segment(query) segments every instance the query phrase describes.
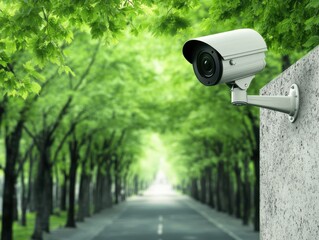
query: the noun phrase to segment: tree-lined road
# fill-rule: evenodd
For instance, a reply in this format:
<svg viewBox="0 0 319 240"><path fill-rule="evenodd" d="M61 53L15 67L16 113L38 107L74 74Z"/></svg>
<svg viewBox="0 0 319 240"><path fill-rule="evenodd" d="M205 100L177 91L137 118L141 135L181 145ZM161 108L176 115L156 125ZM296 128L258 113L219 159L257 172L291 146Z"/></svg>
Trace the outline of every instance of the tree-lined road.
<svg viewBox="0 0 319 240"><path fill-rule="evenodd" d="M160 195L155 191L150 191L143 196L135 198L128 202L125 209L114 219L112 223L107 226L93 239L96 240L235 240L240 240L241 238L235 234L225 229L221 229L221 226L217 226L203 216L198 208L190 205L192 201L173 192L166 191L165 194ZM218 222L218 219L212 221Z"/></svg>
<svg viewBox="0 0 319 240"><path fill-rule="evenodd" d="M143 197L131 202L127 209L124 211L114 223L106 227L94 240L171 240L232 240L234 239L208 221L202 216L186 204L184 199L176 196L153 196L151 197Z"/></svg>
<svg viewBox="0 0 319 240"><path fill-rule="evenodd" d="M44 240L147 240L259 240L259 233L253 231L253 227L244 227L239 219L236 219L224 213L220 213L185 196L180 195L172 191L168 188L152 188L143 195L131 198L126 202L119 205L111 209L106 210L96 216L89 218L83 223L79 223L76 229L70 229L61 228L46 236Z"/></svg>

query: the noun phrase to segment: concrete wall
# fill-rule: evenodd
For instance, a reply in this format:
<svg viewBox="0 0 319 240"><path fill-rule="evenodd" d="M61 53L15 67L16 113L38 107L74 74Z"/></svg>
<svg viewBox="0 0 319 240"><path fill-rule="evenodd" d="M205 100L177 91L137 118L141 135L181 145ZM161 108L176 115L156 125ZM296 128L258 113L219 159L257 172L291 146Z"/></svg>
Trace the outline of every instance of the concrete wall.
<svg viewBox="0 0 319 240"><path fill-rule="evenodd" d="M294 123L290 123L286 114L267 110L261 110L261 126L260 130L261 138L261 157L260 161L261 171L261 240L294 240L296 239L319 240L319 46L259 91L263 95L284 95L292 83L296 83L300 89L300 110L298 119Z"/></svg>

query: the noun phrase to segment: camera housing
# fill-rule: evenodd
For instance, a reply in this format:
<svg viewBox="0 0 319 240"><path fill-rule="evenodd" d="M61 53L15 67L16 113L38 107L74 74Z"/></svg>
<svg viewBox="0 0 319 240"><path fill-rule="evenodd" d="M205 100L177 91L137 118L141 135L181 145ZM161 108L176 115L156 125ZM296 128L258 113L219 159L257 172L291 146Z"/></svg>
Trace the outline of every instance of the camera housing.
<svg viewBox="0 0 319 240"><path fill-rule="evenodd" d="M299 87L295 84L291 85L288 96L247 96L247 89L255 75L259 72L263 70L266 65L265 58L265 53L267 49L266 43L259 33L251 29L240 29L232 31L206 36L192 39L186 42L183 47L183 51L184 57L192 64L196 76L201 83L207 86L211 86L224 83L231 87L231 102L235 105L250 105L269 109L288 114L290 122L294 122L297 118L299 110Z"/></svg>
<svg viewBox="0 0 319 240"><path fill-rule="evenodd" d="M254 75L264 69L266 64L265 59L265 53L267 49L266 43L260 34L254 30L250 29L240 29L231 31L192 39L186 42L183 47L183 51L184 57L192 64L196 76L201 83L207 86L210 86L225 83L232 85L236 84L240 87L246 89L249 85Z"/></svg>

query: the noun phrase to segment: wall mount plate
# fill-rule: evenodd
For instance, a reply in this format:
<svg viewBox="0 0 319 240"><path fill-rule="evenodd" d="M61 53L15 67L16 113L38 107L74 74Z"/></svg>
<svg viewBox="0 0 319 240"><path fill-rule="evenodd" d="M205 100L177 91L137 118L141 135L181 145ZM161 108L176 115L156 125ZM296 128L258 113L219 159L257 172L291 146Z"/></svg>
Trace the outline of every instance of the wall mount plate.
<svg viewBox="0 0 319 240"><path fill-rule="evenodd" d="M237 105L248 105L255 106L272 110L280 112L287 114L290 122L293 123L297 119L300 106L299 101L300 92L299 94L299 87L295 84L290 85L289 94L287 90L284 96L281 95L277 96L251 95L247 95L246 89L242 89L238 86L232 87L231 92L231 99L232 104Z"/></svg>
<svg viewBox="0 0 319 240"><path fill-rule="evenodd" d="M292 84L290 87L289 97L293 97L292 98L294 108L294 112L289 116L289 121L293 123L297 119L299 110L299 96L300 96L299 92L299 88L297 84Z"/></svg>

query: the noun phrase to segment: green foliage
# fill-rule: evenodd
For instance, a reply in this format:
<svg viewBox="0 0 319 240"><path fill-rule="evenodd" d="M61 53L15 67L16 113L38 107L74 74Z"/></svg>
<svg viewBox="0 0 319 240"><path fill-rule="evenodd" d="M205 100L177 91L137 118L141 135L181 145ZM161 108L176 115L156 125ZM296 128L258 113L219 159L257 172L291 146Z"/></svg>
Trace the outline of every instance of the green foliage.
<svg viewBox="0 0 319 240"><path fill-rule="evenodd" d="M228 90L225 86L206 88L197 83L191 68L182 57L180 50L184 40L197 35L227 30L239 27L252 27L257 29L266 39L271 48L282 53L312 48L318 41L318 22L317 13L318 1L263 2L221 1L185 1L175 0L160 2L153 1L129 2L92 0L84 3L80 1L50 1L44 2L22 1L5 1L0 4L2 12L0 22L3 26L1 30L0 73L3 92L10 96L19 96L26 98L31 93L41 94L40 99L29 108L27 125L35 132L40 132L43 126L35 123L42 122L49 126L53 124L61 108L70 96L73 100L67 116L63 121L58 135L60 139L72 122L84 113L83 119L77 129L78 136L84 136L88 132L101 128L110 135L114 129L118 134L125 128L128 132L125 146L121 151L129 155L133 153L139 156L143 148L136 149L144 134L149 135L152 131L173 136L178 133L180 145L173 148L181 152L176 159L185 159L186 166L196 159L199 167L192 170L197 174L207 162L215 162L219 154L213 149L206 150L205 142L214 145L216 141L228 149L236 139L251 136L252 125L247 117L247 108L235 109L229 104ZM265 71L257 76L250 91L256 94L262 86L280 72L280 54L272 51L268 55L269 63ZM241 149L250 155L255 142L251 142ZM93 39L103 39L98 54L94 56L95 48L99 43ZM232 152L226 151L222 158L233 158ZM93 57L96 58L91 69L86 69ZM233 129L233 125L241 121L244 125ZM9 116L13 119L17 119L19 104L15 114ZM10 105L16 105L16 100L10 100ZM190 144L194 148L183 148ZM258 111L252 111L256 117ZM46 88L41 90L41 84Z"/></svg>
<svg viewBox="0 0 319 240"><path fill-rule="evenodd" d="M275 50L286 54L296 51L302 51L309 50L318 45L318 13L319 15L318 1L316 0L308 1L310 0L298 1L295 0L283 1L228 1L215 0L210 6L210 15L208 18L209 27L220 21L226 21L226 23L235 28L241 27L255 28L265 38L269 47Z"/></svg>
<svg viewBox="0 0 319 240"><path fill-rule="evenodd" d="M5 94L26 98L29 93L38 93L38 88L32 80L40 81L44 78L37 71L50 63L59 66L61 71L67 73L72 73L67 63L64 51L65 47L71 43L78 32L90 32L93 39L102 38L106 42L110 42L127 28L131 27L132 31L139 31L132 23L134 18L142 11L142 7L148 6L152 9L153 3L149 1L142 2L120 1L115 0L111 1L92 0L83 2L81 1L62 1L58 0L44 1L28 1L17 0L13 1L4 1L0 3L1 14L0 19L1 28L0 32L1 36L0 43L1 50L0 55L0 75L1 79L0 86ZM166 16L154 17L154 22L158 21L159 31L166 30L171 33L187 26L186 18L183 18L180 11L185 8L189 7L191 1L182 2L178 0L166 2L162 5L169 8L168 12ZM14 56L28 51L29 56L25 67L19 77L15 72ZM159 11L158 7L155 13Z"/></svg>

